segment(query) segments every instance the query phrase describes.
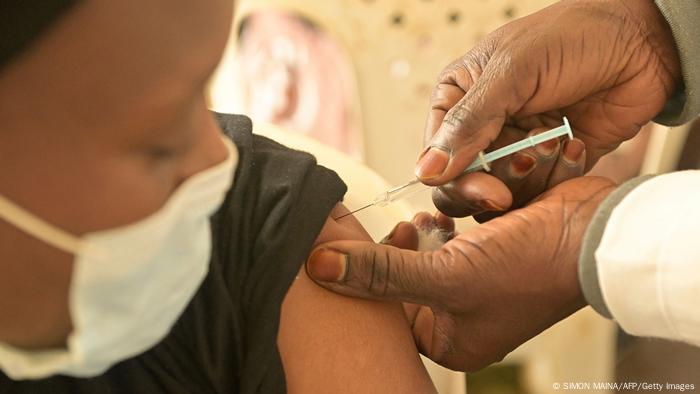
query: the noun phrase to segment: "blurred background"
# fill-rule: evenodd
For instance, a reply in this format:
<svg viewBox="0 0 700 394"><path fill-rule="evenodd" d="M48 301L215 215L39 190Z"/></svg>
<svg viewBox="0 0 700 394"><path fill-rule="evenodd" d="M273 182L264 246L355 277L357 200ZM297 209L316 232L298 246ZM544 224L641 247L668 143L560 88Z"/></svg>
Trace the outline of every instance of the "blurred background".
<svg viewBox="0 0 700 394"><path fill-rule="evenodd" d="M553 3L547 0L238 0L229 47L210 87L210 103L215 111L246 114L254 120L256 133L264 134L284 144L316 155L320 163L336 170L350 187L344 203L351 209L357 208L390 186L411 180L415 161L422 148L423 131L431 89L442 68L465 53L487 33L516 18L533 12ZM554 393L553 383L636 382L693 383L700 388L700 351L683 345L629 337L620 332L615 325L586 308L519 348L502 362L470 376L452 372L425 361L440 393ZM591 172L621 182L637 175L699 167L700 127L667 128L650 124L635 138L601 161ZM420 210L434 211L428 192L421 192L401 204L365 210L357 216L376 240L380 239L400 220L406 220ZM476 224L472 219L459 219L457 228L463 231ZM589 387L578 392L607 392Z"/></svg>

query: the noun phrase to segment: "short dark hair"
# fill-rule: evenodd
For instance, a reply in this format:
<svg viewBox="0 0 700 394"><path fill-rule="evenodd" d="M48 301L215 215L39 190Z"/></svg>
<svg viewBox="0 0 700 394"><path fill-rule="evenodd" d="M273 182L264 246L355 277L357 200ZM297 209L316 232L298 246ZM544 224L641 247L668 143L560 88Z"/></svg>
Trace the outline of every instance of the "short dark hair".
<svg viewBox="0 0 700 394"><path fill-rule="evenodd" d="M32 45L47 29L80 0L0 0L0 70L9 64L15 57Z"/></svg>

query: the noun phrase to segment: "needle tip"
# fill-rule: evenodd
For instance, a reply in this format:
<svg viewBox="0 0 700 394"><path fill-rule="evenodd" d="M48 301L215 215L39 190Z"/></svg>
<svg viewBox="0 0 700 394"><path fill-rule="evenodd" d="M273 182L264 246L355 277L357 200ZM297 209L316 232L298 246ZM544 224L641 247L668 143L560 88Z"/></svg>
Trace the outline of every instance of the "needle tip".
<svg viewBox="0 0 700 394"><path fill-rule="evenodd" d="M373 203L368 204L358 209L352 211L348 213L333 218L334 220L338 220L344 218L344 217L352 215L356 213L373 205Z"/></svg>

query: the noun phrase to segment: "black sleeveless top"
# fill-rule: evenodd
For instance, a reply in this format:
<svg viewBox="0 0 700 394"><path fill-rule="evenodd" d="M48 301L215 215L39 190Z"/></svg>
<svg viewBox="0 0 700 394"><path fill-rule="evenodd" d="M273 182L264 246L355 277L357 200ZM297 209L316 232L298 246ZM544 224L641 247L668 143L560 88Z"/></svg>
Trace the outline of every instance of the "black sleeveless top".
<svg viewBox="0 0 700 394"><path fill-rule="evenodd" d="M221 208L212 218L213 248L209 271L202 285L167 337L145 353L117 364L100 376L86 379L58 376L40 380L13 381L0 372L0 393L280 393L285 391L284 375L276 344L281 303L287 291L307 256L330 211L345 193L346 187L334 172L318 165L311 155L284 147L266 138L253 135L251 122L247 117L216 114L222 129L237 144L239 159L234 184Z"/></svg>

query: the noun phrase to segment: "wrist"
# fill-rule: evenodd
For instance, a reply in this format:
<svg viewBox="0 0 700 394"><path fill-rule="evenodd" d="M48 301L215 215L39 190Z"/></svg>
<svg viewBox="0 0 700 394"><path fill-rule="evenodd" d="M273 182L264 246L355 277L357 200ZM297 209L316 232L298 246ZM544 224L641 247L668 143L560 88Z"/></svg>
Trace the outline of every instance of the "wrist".
<svg viewBox="0 0 700 394"><path fill-rule="evenodd" d="M630 28L636 33L631 45L644 48L643 53L649 52L659 63L659 76L663 81L668 96L672 95L681 80L681 65L678 51L671 28L661 12L653 0L612 0L612 3L618 4L626 14L626 18L630 24Z"/></svg>
<svg viewBox="0 0 700 394"><path fill-rule="evenodd" d="M589 304L584 290L579 279L579 257L584 246L584 238L600 207L617 187L615 183L606 178L587 176L569 182L578 187L568 188L567 193L562 194L564 205L562 218L564 222L561 227L565 229L560 236L562 240L558 246L560 253L558 260L567 264L561 264L560 278L556 281L562 286L557 293L562 295L562 311L569 314Z"/></svg>

